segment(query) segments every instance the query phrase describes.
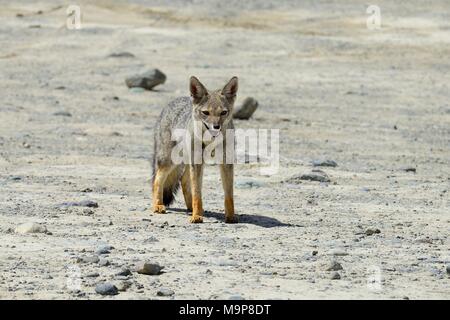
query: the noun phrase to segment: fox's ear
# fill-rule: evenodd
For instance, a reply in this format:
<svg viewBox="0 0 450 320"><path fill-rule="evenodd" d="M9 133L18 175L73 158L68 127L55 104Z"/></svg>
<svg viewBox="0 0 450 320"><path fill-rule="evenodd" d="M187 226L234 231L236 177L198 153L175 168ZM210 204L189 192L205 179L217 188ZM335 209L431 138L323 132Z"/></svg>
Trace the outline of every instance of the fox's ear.
<svg viewBox="0 0 450 320"><path fill-rule="evenodd" d="M203 84L194 76L190 76L190 92L191 96L193 99L194 103L196 103L200 101L207 93L207 91Z"/></svg>
<svg viewBox="0 0 450 320"><path fill-rule="evenodd" d="M238 88L238 79L235 75L235 77L231 78L227 84L226 84L222 90L222 94L228 99L232 99L235 98Z"/></svg>

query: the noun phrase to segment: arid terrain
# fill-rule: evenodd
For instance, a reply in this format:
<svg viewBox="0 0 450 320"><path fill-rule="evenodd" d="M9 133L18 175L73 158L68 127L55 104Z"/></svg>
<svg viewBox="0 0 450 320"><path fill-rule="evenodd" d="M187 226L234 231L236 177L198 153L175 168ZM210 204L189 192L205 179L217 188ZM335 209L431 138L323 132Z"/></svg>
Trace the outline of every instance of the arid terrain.
<svg viewBox="0 0 450 320"><path fill-rule="evenodd" d="M446 1L376 1L381 10L381 29L372 30L366 26L368 2L362 1L166 1L75 1L81 10L81 29L67 28L67 1L0 1L0 299L450 299L450 3ZM165 216L151 213L151 162L154 124L162 108L174 97L188 95L188 78L193 74L212 89L221 87L235 74L240 80L237 104L252 96L260 103L252 119L234 121L237 128L280 129L280 167L277 175L260 175L260 164L236 165L235 202L240 224L224 224L223 197L218 167L206 168L203 190L205 217L204 224L189 224L181 194ZM156 67L167 75L167 81L151 91L126 88L125 78ZM161 275L137 274L135 267L146 261L164 266ZM331 182L317 182L295 178L320 168ZM96 287L107 282L120 290L113 297L97 293ZM334 160L336 167L313 167L313 161ZM33 234L20 224L39 223Z"/></svg>

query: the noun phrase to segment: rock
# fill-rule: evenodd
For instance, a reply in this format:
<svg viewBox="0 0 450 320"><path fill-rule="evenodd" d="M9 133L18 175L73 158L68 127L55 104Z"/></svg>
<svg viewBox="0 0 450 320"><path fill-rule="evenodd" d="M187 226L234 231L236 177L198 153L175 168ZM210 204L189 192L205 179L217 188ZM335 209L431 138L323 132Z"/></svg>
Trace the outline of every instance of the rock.
<svg viewBox="0 0 450 320"><path fill-rule="evenodd" d="M247 97L243 102L242 105L235 109L233 113L233 118L238 119L244 120L248 120L256 110L258 106L258 101L251 97Z"/></svg>
<svg viewBox="0 0 450 320"><path fill-rule="evenodd" d="M343 268L341 264L335 261L332 262L327 266L326 271L334 271L343 270Z"/></svg>
<svg viewBox="0 0 450 320"><path fill-rule="evenodd" d="M318 252L317 250L313 250L312 253L313 256L315 256L319 253Z"/></svg>
<svg viewBox="0 0 450 320"><path fill-rule="evenodd" d="M104 244L106 245L102 245L98 246L95 252L95 253L100 255L103 254L109 254L112 249L114 249L114 247L108 244Z"/></svg>
<svg viewBox="0 0 450 320"><path fill-rule="evenodd" d="M450 275L450 265L449 263L446 267L446 271L447 275Z"/></svg>
<svg viewBox="0 0 450 320"><path fill-rule="evenodd" d="M118 293L118 288L114 285L110 283L106 282L107 283L102 283L97 285L95 289L96 293L103 295L117 295Z"/></svg>
<svg viewBox="0 0 450 320"><path fill-rule="evenodd" d="M110 264L109 260L108 260L104 258L100 258L98 262L99 265L102 266L109 266Z"/></svg>
<svg viewBox="0 0 450 320"><path fill-rule="evenodd" d="M54 116L61 116L68 117L72 117L72 114L70 112L64 111L61 111L53 113Z"/></svg>
<svg viewBox="0 0 450 320"><path fill-rule="evenodd" d="M292 176L283 182L294 184L298 184L301 183L301 180L315 181L322 182L329 182L331 181L327 174L323 172L310 172L312 173L302 174L297 174Z"/></svg>
<svg viewBox="0 0 450 320"><path fill-rule="evenodd" d="M341 277L339 273L338 272L334 272L331 276L332 281L333 280L337 280L341 279Z"/></svg>
<svg viewBox="0 0 450 320"><path fill-rule="evenodd" d="M116 276L127 276L132 275L131 271L127 268L125 268L121 269L117 274L116 272Z"/></svg>
<svg viewBox="0 0 450 320"><path fill-rule="evenodd" d="M411 172L416 173L416 168L412 167L407 167L403 169L405 172Z"/></svg>
<svg viewBox="0 0 450 320"><path fill-rule="evenodd" d="M374 228L369 228L365 231L365 235L370 236L374 234L378 234L382 232L378 229Z"/></svg>
<svg viewBox="0 0 450 320"><path fill-rule="evenodd" d="M93 272L86 274L86 276L84 277L93 278L99 277L99 273L97 272Z"/></svg>
<svg viewBox="0 0 450 320"><path fill-rule="evenodd" d="M135 56L135 55L129 52L124 51L124 52L111 53L111 54L107 56L109 57L114 58L134 58Z"/></svg>
<svg viewBox="0 0 450 320"><path fill-rule="evenodd" d="M313 166L317 166L332 167L336 167L337 165L337 163L333 160L313 160L312 162Z"/></svg>
<svg viewBox="0 0 450 320"><path fill-rule="evenodd" d="M28 222L20 225L17 228L16 226L15 232L20 234L39 233L48 233L48 231L46 227L44 225L32 222Z"/></svg>
<svg viewBox="0 0 450 320"><path fill-rule="evenodd" d="M129 88L133 88L137 87L149 90L160 84L163 84L166 80L166 75L157 69L152 69L142 74L129 77L125 80L126 84Z"/></svg>
<svg viewBox="0 0 450 320"><path fill-rule="evenodd" d="M257 188L262 187L262 183L258 181L250 179L240 179L236 181L235 186L236 188L240 189L244 189Z"/></svg>
<svg viewBox="0 0 450 320"><path fill-rule="evenodd" d="M116 286L118 290L118 291L122 292L127 290L127 289L131 287L132 283L129 281L124 280L126 281L121 281L116 284Z"/></svg>
<svg viewBox="0 0 450 320"><path fill-rule="evenodd" d="M78 263L98 263L100 259L99 258L98 256L85 256L81 257L78 257L76 261Z"/></svg>
<svg viewBox="0 0 450 320"><path fill-rule="evenodd" d="M136 268L136 272L140 274L151 275L159 275L164 267L159 265L160 264L147 262L143 262L139 264L138 264Z"/></svg>
<svg viewBox="0 0 450 320"><path fill-rule="evenodd" d="M98 208L98 206L99 206L97 202L90 200L81 200L83 201L71 202L66 202L61 204L61 206L66 207L85 207Z"/></svg>
<svg viewBox="0 0 450 320"><path fill-rule="evenodd" d="M175 292L173 290L166 288L160 288L157 292L157 296L170 296L174 295Z"/></svg>

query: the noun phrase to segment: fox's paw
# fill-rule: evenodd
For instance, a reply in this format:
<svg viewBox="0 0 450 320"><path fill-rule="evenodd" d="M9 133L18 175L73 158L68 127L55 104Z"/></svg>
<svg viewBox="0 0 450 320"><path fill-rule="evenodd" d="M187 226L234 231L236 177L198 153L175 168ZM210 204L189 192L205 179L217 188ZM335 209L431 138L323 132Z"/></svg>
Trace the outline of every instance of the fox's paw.
<svg viewBox="0 0 450 320"><path fill-rule="evenodd" d="M238 217L236 215L233 215L229 216L225 216L225 223L238 223Z"/></svg>
<svg viewBox="0 0 450 320"><path fill-rule="evenodd" d="M193 215L192 217L191 215L190 222L193 223L202 223L203 221L203 217L198 215Z"/></svg>
<svg viewBox="0 0 450 320"><path fill-rule="evenodd" d="M156 213L162 214L166 213L166 209L164 205L155 205L153 208L153 212Z"/></svg>

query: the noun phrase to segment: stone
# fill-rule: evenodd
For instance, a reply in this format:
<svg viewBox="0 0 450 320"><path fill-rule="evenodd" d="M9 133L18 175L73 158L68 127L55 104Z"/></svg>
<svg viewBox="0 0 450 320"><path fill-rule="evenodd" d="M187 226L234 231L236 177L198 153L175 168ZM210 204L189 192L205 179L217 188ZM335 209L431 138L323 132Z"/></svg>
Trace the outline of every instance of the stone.
<svg viewBox="0 0 450 320"><path fill-rule="evenodd" d="M95 252L95 253L100 255L103 254L109 254L112 249L114 249L114 247L108 244L104 244L106 245L102 245L98 246Z"/></svg>
<svg viewBox="0 0 450 320"><path fill-rule="evenodd" d="M251 179L238 179L235 183L235 187L239 189L245 189L258 188L262 187L262 183L258 181Z"/></svg>
<svg viewBox="0 0 450 320"><path fill-rule="evenodd" d="M81 200L83 201L68 202L62 203L62 205L60 206L67 207L83 207L98 208L99 206L97 202L90 200Z"/></svg>
<svg viewBox="0 0 450 320"><path fill-rule="evenodd" d="M104 258L100 258L98 262L99 265L102 266L109 266L110 264L109 260L108 260Z"/></svg>
<svg viewBox="0 0 450 320"><path fill-rule="evenodd" d="M122 268L117 274L116 272L116 276L127 276L132 275L131 271L127 268Z"/></svg>
<svg viewBox="0 0 450 320"><path fill-rule="evenodd" d="M107 57L116 58L134 58L135 56L135 55L129 52L123 51L125 52L120 52L112 53Z"/></svg>
<svg viewBox="0 0 450 320"><path fill-rule="evenodd" d="M175 294L176 293L172 290L167 288L160 288L157 292L157 296L171 296Z"/></svg>
<svg viewBox="0 0 450 320"><path fill-rule="evenodd" d="M336 261L333 261L327 266L326 271L334 271L343 270L343 268L341 264Z"/></svg>
<svg viewBox="0 0 450 320"><path fill-rule="evenodd" d="M68 117L72 117L72 114L70 112L64 111L59 111L52 114L55 116L61 116Z"/></svg>
<svg viewBox="0 0 450 320"><path fill-rule="evenodd" d="M378 229L374 228L368 228L367 230L366 228L365 235L370 236L374 234L378 234L382 232Z"/></svg>
<svg viewBox="0 0 450 320"><path fill-rule="evenodd" d="M337 280L341 279L341 277L339 273L337 272L333 272L331 276L332 281L333 280Z"/></svg>
<svg viewBox="0 0 450 320"><path fill-rule="evenodd" d="M412 167L407 167L403 169L405 172L411 172L416 173L416 168Z"/></svg>
<svg viewBox="0 0 450 320"><path fill-rule="evenodd" d="M17 227L16 226L15 232L21 234L40 233L48 233L48 231L46 227L44 225L32 222L29 222L22 224Z"/></svg>
<svg viewBox="0 0 450 320"><path fill-rule="evenodd" d="M327 174L326 174L322 172L310 172L312 173L302 174L297 174L292 176L286 180L285 181L286 183L297 184L301 183L302 180L314 181L321 182L329 182L331 181Z"/></svg>
<svg viewBox="0 0 450 320"><path fill-rule="evenodd" d="M125 80L126 84L129 88L133 88L137 87L145 89L150 90L156 86L162 84L166 81L166 75L157 69L152 69L142 74L136 75L129 77Z"/></svg>
<svg viewBox="0 0 450 320"><path fill-rule="evenodd" d="M98 263L100 259L99 258L98 256L84 256L82 257L78 257L76 261L78 262L76 263Z"/></svg>
<svg viewBox="0 0 450 320"><path fill-rule="evenodd" d="M233 117L234 119L247 120L251 117L256 110L258 106L258 101L251 97L247 97L240 106L235 109L233 113Z"/></svg>
<svg viewBox="0 0 450 320"><path fill-rule="evenodd" d="M136 268L136 272L140 274L151 275L159 275L164 267L159 265L160 264L147 262L143 262L139 264L138 264Z"/></svg>
<svg viewBox="0 0 450 320"><path fill-rule="evenodd" d="M446 271L447 275L450 275L450 265L449 263L446 267Z"/></svg>
<svg viewBox="0 0 450 320"><path fill-rule="evenodd" d="M337 165L337 164L334 160L330 160L329 159L325 160L313 160L312 162L313 166L318 167L316 166L331 167L336 167Z"/></svg>
<svg viewBox="0 0 450 320"><path fill-rule="evenodd" d="M103 283L99 284L98 284L95 289L95 292L102 295L117 295L118 293L118 288L114 285L108 282Z"/></svg>
<svg viewBox="0 0 450 320"><path fill-rule="evenodd" d="M93 272L86 274L85 278L86 277L89 278L95 278L100 276L98 272Z"/></svg>

